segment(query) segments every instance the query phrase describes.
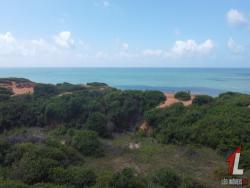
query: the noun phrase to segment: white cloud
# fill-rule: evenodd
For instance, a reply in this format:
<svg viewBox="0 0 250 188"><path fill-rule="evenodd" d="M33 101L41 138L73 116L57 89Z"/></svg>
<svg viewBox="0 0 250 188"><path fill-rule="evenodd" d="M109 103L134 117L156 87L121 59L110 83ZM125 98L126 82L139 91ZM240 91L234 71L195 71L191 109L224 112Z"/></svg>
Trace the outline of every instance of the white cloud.
<svg viewBox="0 0 250 188"><path fill-rule="evenodd" d="M61 32L55 39L56 44L52 41L41 39L43 38L33 40L29 39L28 40L20 39L16 39L11 32L7 32L6 33L0 34L0 56L18 57L23 56L27 57L30 56L34 57L35 56L40 56L38 57L47 56L58 55L63 53L66 51L62 51L57 45L59 45L63 47L67 47L67 48L73 45L74 43L70 33ZM79 45L80 47L80 43L79 41Z"/></svg>
<svg viewBox="0 0 250 188"><path fill-rule="evenodd" d="M41 38L42 39L35 40L31 40L31 42L27 42L29 45L25 47L31 50L29 51L33 51L33 56L38 55L54 54L59 53L59 49L55 46L52 44L51 44L47 41Z"/></svg>
<svg viewBox="0 0 250 188"><path fill-rule="evenodd" d="M162 55L163 53L163 51L159 49L147 49L143 51L143 55L147 57L158 57Z"/></svg>
<svg viewBox="0 0 250 188"><path fill-rule="evenodd" d="M105 7L109 7L110 6L110 2L106 0L104 1L103 2L103 6Z"/></svg>
<svg viewBox="0 0 250 188"><path fill-rule="evenodd" d="M22 66L68 66L69 63L71 63L70 66L74 64L80 63L88 58L88 49L86 49L86 44L79 40L74 42L70 34L63 35L65 34L59 33L62 35L56 35L59 37L56 44L55 38L51 37L47 39L39 38L41 39L26 39L16 38L9 32L4 33L0 34L0 67L13 66L21 67ZM73 44L75 48L70 48Z"/></svg>
<svg viewBox="0 0 250 188"><path fill-rule="evenodd" d="M186 57L190 57L198 55L205 55L209 53L214 47L214 43L212 40L208 39L202 43L198 43L194 40L190 39L185 41L180 40L176 41L174 45L166 54L169 57L181 57L185 56Z"/></svg>
<svg viewBox="0 0 250 188"><path fill-rule="evenodd" d="M227 14L227 20L229 24L234 25L241 25L248 24L249 21L247 19L244 15L243 13L236 9L232 9L228 11Z"/></svg>
<svg viewBox="0 0 250 188"><path fill-rule="evenodd" d="M121 47L123 51L127 51L129 48L128 42L127 44L126 42L122 44Z"/></svg>
<svg viewBox="0 0 250 188"><path fill-rule="evenodd" d="M16 40L10 32L5 32L7 33L0 34L0 55L3 56L7 56L12 53L15 52L16 44Z"/></svg>
<svg viewBox="0 0 250 188"><path fill-rule="evenodd" d="M154 48L131 50L128 43L119 41L116 45L116 50L107 49L107 51L101 49L97 51L94 50L93 46L89 46L80 40L73 40L72 35L69 31L63 31L53 37L33 39L24 39L16 38L12 33L8 32L1 34L0 32L0 66L7 66L12 65L19 66L68 66L69 62L73 66L73 62L79 66L92 66L92 63L101 64L103 62L108 62L112 63L119 62L135 62L152 61L152 58L161 58L190 57L198 55L199 56L208 54L214 47L214 43L209 39L198 44L195 40L188 40L184 41L180 40L175 42L172 48L166 50ZM235 47L231 41L228 46L232 46L239 51L240 47Z"/></svg>
<svg viewBox="0 0 250 188"><path fill-rule="evenodd" d="M3 34L0 34L0 43L4 43L9 44L15 42L15 38L13 36L10 32L7 32Z"/></svg>
<svg viewBox="0 0 250 188"><path fill-rule="evenodd" d="M55 43L62 47L67 48L69 48L73 46L74 44L74 40L72 39L71 32L67 31L63 31L58 34L59 35L54 36L54 39Z"/></svg>
<svg viewBox="0 0 250 188"><path fill-rule="evenodd" d="M231 51L232 52L237 55L242 54L243 53L245 49L244 50L244 46L237 44L231 37L228 41L227 46L228 44L228 47Z"/></svg>
<svg viewBox="0 0 250 188"><path fill-rule="evenodd" d="M107 53L102 51L98 51L95 56L95 57L99 59L103 59L108 58L108 54Z"/></svg>

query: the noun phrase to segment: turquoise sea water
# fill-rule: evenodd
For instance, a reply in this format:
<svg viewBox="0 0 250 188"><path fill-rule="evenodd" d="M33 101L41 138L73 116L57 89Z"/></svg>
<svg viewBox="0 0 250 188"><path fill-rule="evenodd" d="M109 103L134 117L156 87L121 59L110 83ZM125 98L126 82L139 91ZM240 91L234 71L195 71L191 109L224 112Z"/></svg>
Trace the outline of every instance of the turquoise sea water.
<svg viewBox="0 0 250 188"><path fill-rule="evenodd" d="M126 89L155 89L163 91L167 91L190 90L195 93L204 93L212 95L216 95L222 92L229 91L234 91L246 93L250 93L250 69L224 69L202 68L0 68L0 77L24 77L36 82L51 83L58 83L65 82L76 83L99 82L103 82L115 87Z"/></svg>

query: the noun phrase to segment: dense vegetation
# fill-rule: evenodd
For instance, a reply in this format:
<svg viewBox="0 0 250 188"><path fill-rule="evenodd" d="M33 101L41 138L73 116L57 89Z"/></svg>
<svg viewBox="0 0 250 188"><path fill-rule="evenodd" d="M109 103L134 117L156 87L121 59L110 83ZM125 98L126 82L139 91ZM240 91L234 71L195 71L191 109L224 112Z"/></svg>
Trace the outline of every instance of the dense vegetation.
<svg viewBox="0 0 250 188"><path fill-rule="evenodd" d="M201 145L210 147L225 155L237 147L243 145L245 153L249 153L250 149L250 110L249 106L250 102L250 96L236 93L225 93L214 99L207 96L198 96L193 105L189 107L185 107L180 103L174 105L168 108L162 109L154 109L147 112L145 116L150 125L154 128L154 137L162 143L171 144L179 144L181 145L186 144ZM246 155L246 160L244 160L243 166L249 169L249 156Z"/></svg>
<svg viewBox="0 0 250 188"><path fill-rule="evenodd" d="M203 95L195 97L192 106L186 107L179 103L163 109L157 107L165 98L162 92L156 91L119 90L102 83L89 83L88 86L64 83L56 85L46 84L36 84L33 94L18 96L11 96L12 92L5 89L0 89L0 94L9 96L0 102L0 187L11 188L78 188L86 187L99 188L111 187L115 188L178 187L207 187L193 177L181 175L170 168L160 168L149 172L141 173L135 168L123 168L119 170L110 170L104 171L100 170L101 166L94 168L87 165L93 161L97 161L102 158L121 155L127 152L127 147L117 148L111 142L124 133L139 131L136 135L136 140L153 139L152 143L157 144L152 147L157 153L155 146L163 144L172 144L180 146L206 147L211 148L224 157L239 145L243 144L243 151L240 164L246 171L250 169L249 157L250 149L250 96L237 93L225 93L215 98ZM140 160L145 160L154 153L146 147L134 155L144 157ZM148 134L140 133L140 122L146 121L153 131ZM154 160L149 162L154 164ZM191 154L196 153L192 150Z"/></svg>
<svg viewBox="0 0 250 188"><path fill-rule="evenodd" d="M8 84L12 82L19 83L26 83L29 82L27 83L31 82L31 81L25 78L19 78L11 77L9 78L0 78L0 84Z"/></svg>
<svg viewBox="0 0 250 188"><path fill-rule="evenodd" d="M175 94L175 98L181 100L182 101L186 101L191 99L191 96L189 92L181 91L180 91Z"/></svg>
<svg viewBox="0 0 250 188"><path fill-rule="evenodd" d="M16 127L23 127L21 126L32 127L37 126L42 127L63 124L67 127L84 128L97 131L101 136L105 136L114 131L120 132L126 130L133 129L136 123L143 118L143 113L148 110L157 106L162 101L166 98L164 96L161 92L155 91L123 91L107 87L104 90L97 87L89 88L80 86L76 86L65 83L56 85L47 84L37 84L34 89L34 95L15 96L1 103L0 104L0 131L2 131Z"/></svg>
<svg viewBox="0 0 250 188"><path fill-rule="evenodd" d="M3 87L0 87L0 101L3 101L8 100L13 93L11 90Z"/></svg>
<svg viewBox="0 0 250 188"><path fill-rule="evenodd" d="M195 97L192 103L196 105L203 105L211 103L213 100L214 99L210 96L206 95L199 95Z"/></svg>

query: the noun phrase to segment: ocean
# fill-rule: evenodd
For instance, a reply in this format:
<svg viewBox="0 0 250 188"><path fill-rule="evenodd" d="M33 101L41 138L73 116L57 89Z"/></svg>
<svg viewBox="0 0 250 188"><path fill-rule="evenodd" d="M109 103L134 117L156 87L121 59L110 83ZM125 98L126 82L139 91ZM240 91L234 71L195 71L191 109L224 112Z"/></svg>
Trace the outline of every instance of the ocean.
<svg viewBox="0 0 250 188"><path fill-rule="evenodd" d="M67 82L77 84L91 82L103 82L108 84L111 86L123 89L127 89L158 90L172 92L183 90L189 90L193 93L198 93L207 94L215 96L222 92L231 91L246 93L250 93L250 68L243 68L245 69L237 68L232 69L222 68L0 68L0 77L24 77L36 82L57 84L58 83Z"/></svg>

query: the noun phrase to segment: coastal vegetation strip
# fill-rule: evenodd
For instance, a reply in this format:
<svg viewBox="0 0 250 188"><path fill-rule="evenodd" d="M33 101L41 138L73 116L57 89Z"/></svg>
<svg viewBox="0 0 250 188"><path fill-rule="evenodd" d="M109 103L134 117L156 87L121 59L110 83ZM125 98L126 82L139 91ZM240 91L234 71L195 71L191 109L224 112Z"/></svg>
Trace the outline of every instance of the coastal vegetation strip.
<svg viewBox="0 0 250 188"><path fill-rule="evenodd" d="M199 187L219 187L220 179L226 176L227 169L225 159L228 154L238 146L242 144L243 148L241 156L240 168L244 168L245 174L249 175L250 165L249 161L250 151L250 95L228 92L215 97L203 95L191 96L192 105L185 105L187 101L177 100L173 94L171 95L176 101L159 109L159 105L166 102L166 94L158 91L119 90L102 83L96 83L85 85L76 85L68 83L54 84L31 83L35 84L32 93L14 96L12 91L7 89L0 89L0 102L0 185L7 187L68 187L72 188L89 187L134 187L191 187L195 185ZM172 98L168 94L167 101ZM8 80L11 84L14 80ZM195 175L190 177L190 173Z"/></svg>

